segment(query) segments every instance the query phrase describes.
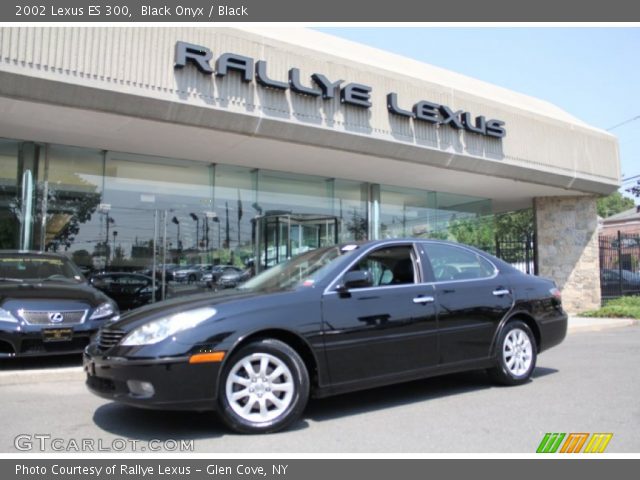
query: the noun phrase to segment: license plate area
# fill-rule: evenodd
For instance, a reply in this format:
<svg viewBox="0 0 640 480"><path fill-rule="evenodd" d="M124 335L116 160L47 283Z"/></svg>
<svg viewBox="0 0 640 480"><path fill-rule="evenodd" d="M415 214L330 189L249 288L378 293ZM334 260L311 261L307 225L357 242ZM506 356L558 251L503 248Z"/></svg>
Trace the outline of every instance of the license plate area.
<svg viewBox="0 0 640 480"><path fill-rule="evenodd" d="M55 329L42 329L42 336L43 342L62 342L71 341L73 336L73 328L59 328Z"/></svg>

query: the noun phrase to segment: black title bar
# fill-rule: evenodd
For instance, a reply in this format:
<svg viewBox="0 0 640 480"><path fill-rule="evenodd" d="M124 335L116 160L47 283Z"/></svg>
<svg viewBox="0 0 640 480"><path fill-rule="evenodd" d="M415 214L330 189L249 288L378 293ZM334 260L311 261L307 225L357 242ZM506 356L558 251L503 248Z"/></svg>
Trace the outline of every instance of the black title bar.
<svg viewBox="0 0 640 480"><path fill-rule="evenodd" d="M386 3L370 2L346 2L342 0L326 0L311 2L296 0L228 0L224 1L196 0L8 0L0 3L0 22L155 22L357 22L636 22L640 20L640 4L627 0L567 0L563 1L551 0L522 1L504 0L458 0L454 2L401 0Z"/></svg>

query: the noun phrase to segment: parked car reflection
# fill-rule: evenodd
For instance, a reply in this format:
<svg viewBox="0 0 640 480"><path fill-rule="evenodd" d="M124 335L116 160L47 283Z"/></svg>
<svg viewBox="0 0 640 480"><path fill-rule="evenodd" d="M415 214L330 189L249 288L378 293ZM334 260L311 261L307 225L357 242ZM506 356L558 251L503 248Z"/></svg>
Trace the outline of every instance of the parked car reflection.
<svg viewBox="0 0 640 480"><path fill-rule="evenodd" d="M156 281L155 290L155 296L153 293L153 279L146 275L124 272L110 272L93 275L90 279L91 285L100 290L116 302L120 310L130 310L150 303L154 297L156 301L162 300L162 295L161 282ZM172 289L167 285L165 291L165 298L172 296Z"/></svg>
<svg viewBox="0 0 640 480"><path fill-rule="evenodd" d="M201 281L206 287L213 288L215 284L217 284L219 277L223 275L228 269L234 270L238 270L238 268L231 265L214 265L209 271L205 272L201 278Z"/></svg>
<svg viewBox="0 0 640 480"><path fill-rule="evenodd" d="M62 254L21 251L0 251L0 358L64 354L80 352L89 342L90 337L105 323L119 318L118 308L111 299L88 284L85 278L73 263Z"/></svg>
<svg viewBox="0 0 640 480"><path fill-rule="evenodd" d="M234 288L238 286L242 283L249 279L251 275L251 270L249 269L243 270L236 268L232 270L230 268L222 274L219 278L217 284L218 288Z"/></svg>

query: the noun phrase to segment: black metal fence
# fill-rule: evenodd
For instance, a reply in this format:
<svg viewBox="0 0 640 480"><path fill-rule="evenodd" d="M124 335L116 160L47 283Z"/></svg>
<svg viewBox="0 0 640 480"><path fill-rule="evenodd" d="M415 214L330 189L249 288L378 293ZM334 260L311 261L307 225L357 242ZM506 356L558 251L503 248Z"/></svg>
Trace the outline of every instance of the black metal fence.
<svg viewBox="0 0 640 480"><path fill-rule="evenodd" d="M495 238L494 244L478 246L481 249L492 254L510 264L522 272L529 274L537 274L536 239L535 233L528 233L522 235L504 236Z"/></svg>
<svg viewBox="0 0 640 480"><path fill-rule="evenodd" d="M618 231L616 235L599 235L600 275L602 298L607 299L629 295L640 294L640 234L631 234Z"/></svg>

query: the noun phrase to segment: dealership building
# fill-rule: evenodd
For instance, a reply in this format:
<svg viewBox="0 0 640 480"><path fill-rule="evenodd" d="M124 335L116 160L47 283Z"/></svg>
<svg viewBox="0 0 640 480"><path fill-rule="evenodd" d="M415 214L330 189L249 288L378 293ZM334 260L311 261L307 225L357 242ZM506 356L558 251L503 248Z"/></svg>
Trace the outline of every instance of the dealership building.
<svg viewBox="0 0 640 480"><path fill-rule="evenodd" d="M549 103L449 71L311 30L297 28L1 27L0 32L0 248L26 248L66 252L84 267L156 268L172 263L245 263L259 271L305 250L344 241L412 236L446 238L451 224L531 207L535 213L537 273L557 280L569 311L589 309L600 304L596 199L619 188L620 170L617 140L613 135L589 125Z"/></svg>

